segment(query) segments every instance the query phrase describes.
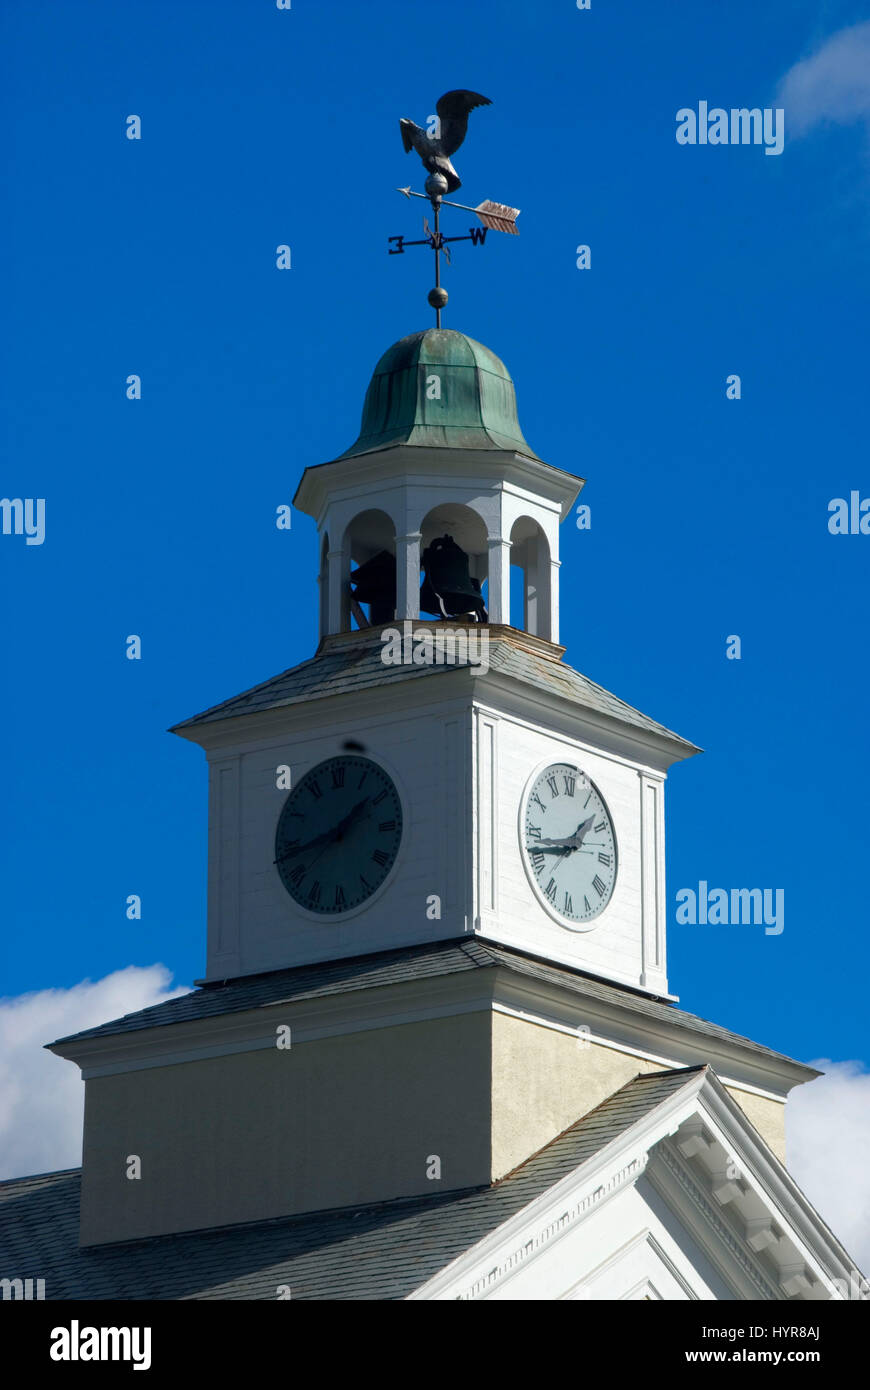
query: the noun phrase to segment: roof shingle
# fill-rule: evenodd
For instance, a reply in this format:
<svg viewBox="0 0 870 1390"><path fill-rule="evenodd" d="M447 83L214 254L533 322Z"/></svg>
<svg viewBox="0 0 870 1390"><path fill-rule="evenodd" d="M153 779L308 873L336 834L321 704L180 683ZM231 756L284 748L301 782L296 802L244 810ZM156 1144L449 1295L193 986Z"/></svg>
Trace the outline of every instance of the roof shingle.
<svg viewBox="0 0 870 1390"><path fill-rule="evenodd" d="M470 663L454 666L436 665L390 664L383 661L378 629L369 629L364 632L327 640L318 655L173 726L173 733L225 719L334 696L426 678L455 676L457 672L481 670ZM698 752L697 747L625 702L568 665L509 637L507 629L484 629L488 634L488 670L563 698L592 711L681 743L687 749ZM423 624L434 629L438 624Z"/></svg>
<svg viewBox="0 0 870 1390"><path fill-rule="evenodd" d="M57 1040L57 1044L203 1019L284 1002L294 1002L475 970L500 968L570 990L660 1022L675 1023L702 1036L737 1044L762 1056L802 1066L793 1059L719 1025L655 999L585 975L566 966L557 966L478 937L469 937L314 964L231 980L219 985L211 985L109 1022ZM819 1074L806 1068L808 1075Z"/></svg>

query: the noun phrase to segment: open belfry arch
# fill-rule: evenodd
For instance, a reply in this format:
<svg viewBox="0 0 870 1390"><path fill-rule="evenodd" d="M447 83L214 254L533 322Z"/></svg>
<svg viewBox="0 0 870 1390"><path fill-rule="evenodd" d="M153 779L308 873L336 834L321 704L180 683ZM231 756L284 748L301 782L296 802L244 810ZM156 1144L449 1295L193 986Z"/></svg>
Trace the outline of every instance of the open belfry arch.
<svg viewBox="0 0 870 1390"><path fill-rule="evenodd" d="M521 430L512 378L491 349L439 323L447 294L435 283L436 326L399 339L379 358L367 389L358 440L342 453L305 468L294 503L317 522L311 589L319 579L320 642L309 659L174 726L174 734L204 749L209 767L206 973L191 993L49 1044L82 1069L86 1093L82 1170L0 1184L4 1228L21 1257L39 1239L48 1298L819 1300L848 1298L853 1263L784 1168L788 1092L819 1074L809 1066L679 1008L666 973L665 792L669 770L700 749L567 664L559 642L560 524L570 516L584 480L535 454ZM459 185L451 160L480 94L453 91L439 101L445 124L436 150L403 122L405 145L425 158L437 268L440 200ZM515 230L516 210L487 201L483 225ZM511 568L521 573L517 611L511 611ZM469 638L443 655L445 633Z"/></svg>
<svg viewBox="0 0 870 1390"><path fill-rule="evenodd" d="M436 538L448 534L467 558L469 573L486 593L489 622L513 626L550 641L558 642L559 528L584 482L542 461L525 441L518 420L514 385L503 363L489 349L456 331L432 329L399 340L378 362L366 396L359 440L337 459L305 470L294 503L317 521L325 564L320 568L322 637L351 630L351 578L356 567L385 556L379 586L392 600L389 618L417 620L421 615L421 581L425 575L424 556ZM523 569L524 612L511 615L510 565Z"/></svg>

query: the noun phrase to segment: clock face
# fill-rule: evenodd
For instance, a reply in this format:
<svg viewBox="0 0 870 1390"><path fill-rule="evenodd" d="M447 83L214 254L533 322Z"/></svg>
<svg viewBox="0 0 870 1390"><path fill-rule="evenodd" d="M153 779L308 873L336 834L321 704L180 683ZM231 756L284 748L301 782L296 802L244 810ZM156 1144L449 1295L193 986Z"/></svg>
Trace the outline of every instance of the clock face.
<svg viewBox="0 0 870 1390"><path fill-rule="evenodd" d="M531 880L548 909L566 924L580 929L599 915L609 903L616 882L617 862L616 837L608 810L598 790L585 774L573 765L561 763L544 768L529 788L521 823L522 848Z"/></svg>
<svg viewBox="0 0 870 1390"><path fill-rule="evenodd" d="M315 766L302 778L287 798L278 822L275 845L275 862L286 891L301 907L324 916L341 914L364 903L386 879L396 858L402 834L402 810L398 793L389 775L372 760L357 756L336 756Z"/></svg>

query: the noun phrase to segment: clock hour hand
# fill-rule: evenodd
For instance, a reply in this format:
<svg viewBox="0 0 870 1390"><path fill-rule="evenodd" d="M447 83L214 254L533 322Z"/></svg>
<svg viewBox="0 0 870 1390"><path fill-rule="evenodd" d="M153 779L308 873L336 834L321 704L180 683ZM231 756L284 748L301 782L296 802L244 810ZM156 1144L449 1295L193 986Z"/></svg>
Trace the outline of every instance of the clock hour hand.
<svg viewBox="0 0 870 1390"><path fill-rule="evenodd" d="M545 837L537 841L532 845L526 846L530 850L538 849L545 850L557 850L564 853L568 853L581 848L583 840L593 824L594 817L590 816L578 826L577 831L571 836L559 839Z"/></svg>

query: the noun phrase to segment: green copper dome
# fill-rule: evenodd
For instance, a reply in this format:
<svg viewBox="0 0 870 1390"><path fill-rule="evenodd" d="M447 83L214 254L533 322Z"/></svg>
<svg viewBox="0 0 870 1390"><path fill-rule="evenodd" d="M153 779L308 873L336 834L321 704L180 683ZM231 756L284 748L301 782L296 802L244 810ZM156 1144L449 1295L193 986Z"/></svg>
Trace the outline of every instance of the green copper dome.
<svg viewBox="0 0 870 1390"><path fill-rule="evenodd" d="M461 333L450 330L429 329L405 337L391 346L378 362L366 393L360 435L356 443L341 456L346 458L400 444L443 448L494 449L513 451L537 458L524 439L518 420L514 384L502 361L486 347Z"/></svg>

